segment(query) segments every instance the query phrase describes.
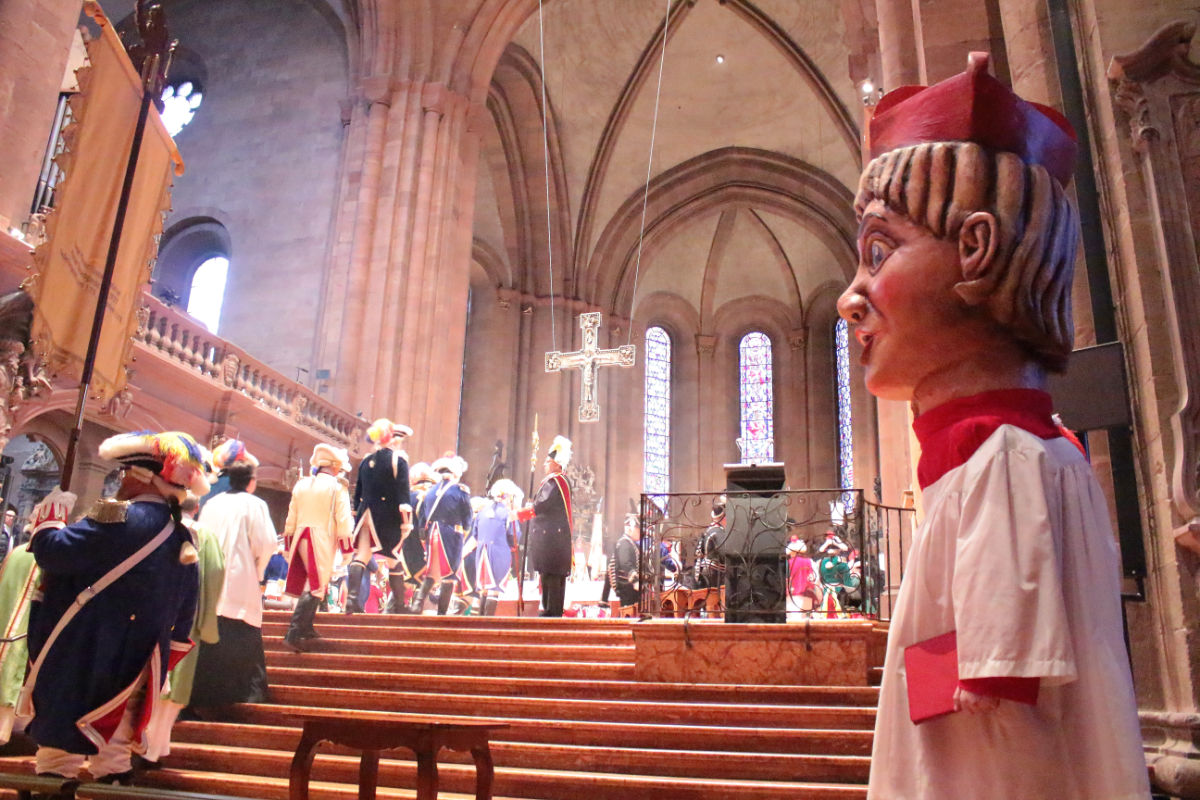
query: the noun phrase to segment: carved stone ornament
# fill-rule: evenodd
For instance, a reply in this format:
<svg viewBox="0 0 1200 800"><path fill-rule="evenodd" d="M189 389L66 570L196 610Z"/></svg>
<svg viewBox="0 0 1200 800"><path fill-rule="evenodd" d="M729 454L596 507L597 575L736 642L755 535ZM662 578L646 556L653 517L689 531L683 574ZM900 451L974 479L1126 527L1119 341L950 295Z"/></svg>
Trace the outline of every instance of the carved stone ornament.
<svg viewBox="0 0 1200 800"><path fill-rule="evenodd" d="M1107 70L1117 104L1129 120L1132 148L1137 155L1153 220L1161 234L1157 253L1163 275L1165 322L1176 357L1181 406L1172 416L1173 451L1171 500L1182 523L1175 530L1176 542L1200 553L1200 404L1200 336L1196 335L1195 319L1200 318L1200 67L1188 55L1197 24L1183 20L1163 26L1137 51L1115 56Z"/></svg>
<svg viewBox="0 0 1200 800"><path fill-rule="evenodd" d="M230 352L223 359L221 368L222 380L226 386L231 387L235 385L240 364L238 357Z"/></svg>

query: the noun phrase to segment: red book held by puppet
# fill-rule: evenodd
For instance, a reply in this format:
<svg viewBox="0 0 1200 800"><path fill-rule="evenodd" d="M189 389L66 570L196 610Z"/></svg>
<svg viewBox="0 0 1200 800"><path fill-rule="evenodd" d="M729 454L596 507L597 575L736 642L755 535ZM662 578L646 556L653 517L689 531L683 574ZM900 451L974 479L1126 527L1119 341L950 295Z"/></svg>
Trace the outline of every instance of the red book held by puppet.
<svg viewBox="0 0 1200 800"><path fill-rule="evenodd" d="M959 685L956 631L951 631L905 648L904 654L910 718L916 724L954 712L954 694ZM1040 681L1035 678L987 678L988 695L1031 705L1036 705Z"/></svg>

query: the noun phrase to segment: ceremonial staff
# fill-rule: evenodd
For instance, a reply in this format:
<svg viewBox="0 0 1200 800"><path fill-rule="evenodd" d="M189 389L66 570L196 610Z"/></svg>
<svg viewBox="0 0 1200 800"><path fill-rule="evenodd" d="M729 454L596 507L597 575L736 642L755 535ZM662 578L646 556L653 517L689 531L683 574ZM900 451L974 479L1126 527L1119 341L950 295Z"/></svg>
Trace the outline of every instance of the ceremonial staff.
<svg viewBox="0 0 1200 800"><path fill-rule="evenodd" d="M522 617L524 607L523 590L527 560L528 545L530 522L526 520L519 545L520 555L518 562L518 588L517 615ZM538 416L535 412L535 418L531 440L530 476L529 477L527 497L532 502L538 457L539 442L538 427Z"/></svg>

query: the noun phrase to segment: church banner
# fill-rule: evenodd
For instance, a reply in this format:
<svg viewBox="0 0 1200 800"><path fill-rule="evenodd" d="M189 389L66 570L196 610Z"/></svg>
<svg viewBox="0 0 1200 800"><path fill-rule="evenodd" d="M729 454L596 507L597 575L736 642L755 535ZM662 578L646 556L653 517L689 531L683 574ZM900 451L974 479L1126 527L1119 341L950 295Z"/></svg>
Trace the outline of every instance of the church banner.
<svg viewBox="0 0 1200 800"><path fill-rule="evenodd" d="M66 174L46 223L47 240L34 252L35 275L25 284L35 304L33 331L35 346L51 376L69 380L80 380L116 213L142 97L142 83L111 24L93 1L84 5L101 29L101 36L87 43L88 65L78 71L80 92L69 100L73 121L64 133L65 149L56 159ZM92 396L105 400L123 389L143 293L148 283L174 175L183 174L183 162L156 109L150 108L128 204L92 380Z"/></svg>

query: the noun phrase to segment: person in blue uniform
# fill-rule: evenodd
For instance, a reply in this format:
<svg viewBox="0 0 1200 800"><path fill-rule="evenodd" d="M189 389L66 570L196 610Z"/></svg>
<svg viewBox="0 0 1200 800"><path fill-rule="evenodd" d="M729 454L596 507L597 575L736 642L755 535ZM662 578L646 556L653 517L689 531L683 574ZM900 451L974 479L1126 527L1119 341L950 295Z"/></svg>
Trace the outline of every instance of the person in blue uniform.
<svg viewBox="0 0 1200 800"><path fill-rule="evenodd" d="M502 478L494 483L489 491L489 497L475 517L473 527L477 543L476 572L476 587L479 594L479 606L481 614L488 616L494 614L497 599L511 578L513 567L513 553L519 538L519 528L514 510L523 502L523 492L513 480Z"/></svg>
<svg viewBox="0 0 1200 800"><path fill-rule="evenodd" d="M432 465L433 471L439 475L441 481L426 493L417 511L417 526L428 544L428 565L423 583L414 602L415 610L419 612L434 583L441 582L438 600L438 615L446 615L452 601L462 560L465 533L470 528L472 516L469 493L459 482L468 465L461 457L451 454L438 459Z"/></svg>
<svg viewBox="0 0 1200 800"><path fill-rule="evenodd" d="M419 593L419 586L424 578L427 565L426 543L423 538L423 532L415 525L404 535L400 549L399 568L389 571L389 584L392 594L388 607L388 613L407 613L409 609L406 599L408 586L413 586L413 602ZM417 510L427 492L438 483L438 477L427 462L418 462L412 466L409 472L410 486L410 506Z"/></svg>
<svg viewBox="0 0 1200 800"><path fill-rule="evenodd" d="M131 754L146 749L145 730L170 669L188 651L199 586L198 557L191 533L181 522L180 504L189 489L198 495L207 491L200 448L186 433L124 433L105 440L98 449L101 458L119 461L124 471L116 499L100 501L81 521L65 526L76 497L56 489L34 511L30 549L43 573L30 613L28 643L32 661L17 712L34 714L28 730L37 745L36 771L75 779L86 762L95 779L126 783L132 777Z"/></svg>
<svg viewBox="0 0 1200 800"><path fill-rule="evenodd" d="M354 542L355 554L347 568L347 613L362 613L365 600L361 590L366 566L373 553L388 566L390 572L397 571L402 540L411 529L412 510L409 481L408 457L403 448L405 441L414 432L409 427L381 417L368 428L367 437L377 448L360 463L353 498L355 518ZM395 611L403 611L402 605L396 605Z"/></svg>
<svg viewBox="0 0 1200 800"><path fill-rule="evenodd" d="M572 453L571 441L562 436L556 436L547 454L545 465L546 475L539 487L531 504L521 510L518 519L530 519L529 534L529 564L541 574L542 594L541 616L562 617L565 598L566 579L571 570L573 525L570 484L563 472L569 463Z"/></svg>

